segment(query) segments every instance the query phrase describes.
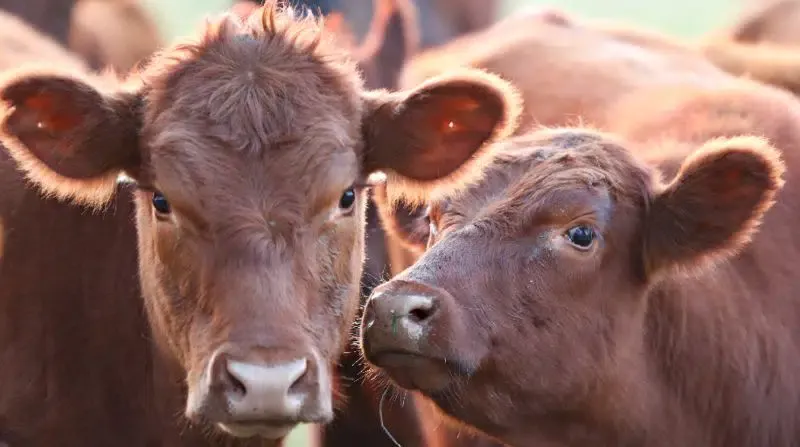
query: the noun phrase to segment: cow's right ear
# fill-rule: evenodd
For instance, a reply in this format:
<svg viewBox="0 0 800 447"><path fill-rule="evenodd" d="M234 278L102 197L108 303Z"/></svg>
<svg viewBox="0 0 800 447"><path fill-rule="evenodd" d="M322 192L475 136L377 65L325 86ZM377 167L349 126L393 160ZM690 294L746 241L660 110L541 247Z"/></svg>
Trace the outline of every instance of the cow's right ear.
<svg viewBox="0 0 800 447"><path fill-rule="evenodd" d="M401 198L396 200L390 199L387 193L386 183L380 183L373 186L372 191L372 198L375 203L382 226L387 233L396 240L402 243L404 247L411 250L416 254L420 255L426 248L430 232L430 227L427 214L427 204L409 204Z"/></svg>
<svg viewBox="0 0 800 447"><path fill-rule="evenodd" d="M18 74L0 83L0 100L3 104L0 139L30 178L46 192L61 198L98 205L104 202L113 191L118 177L122 172L133 173L140 167L139 136L141 125L141 99L137 94L126 93L115 96L105 95L85 82L71 77L45 74Z"/></svg>

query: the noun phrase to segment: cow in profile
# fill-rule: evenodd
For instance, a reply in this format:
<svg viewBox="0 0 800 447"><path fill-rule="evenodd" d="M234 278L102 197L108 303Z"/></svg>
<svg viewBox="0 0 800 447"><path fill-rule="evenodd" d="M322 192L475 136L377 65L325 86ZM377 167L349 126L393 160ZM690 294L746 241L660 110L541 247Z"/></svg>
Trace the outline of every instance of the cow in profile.
<svg viewBox="0 0 800 447"><path fill-rule="evenodd" d="M446 415L510 445L623 445L792 446L800 436L796 415L800 408L798 316L800 312L793 260L800 257L800 243L794 242L791 222L798 219L796 174L800 166L800 107L789 93L758 83L710 72L698 77L673 78L673 84L642 83L605 104L604 113L584 127L532 130L497 146L497 156L483 165L482 176L469 184L416 188L386 181L380 211L388 229L422 254L414 264L374 291L362 320L362 345L366 359L401 387L421 391ZM422 205L423 212L411 219L394 217L394 199ZM576 79L604 79L573 67ZM592 84L603 93L605 83Z"/></svg>

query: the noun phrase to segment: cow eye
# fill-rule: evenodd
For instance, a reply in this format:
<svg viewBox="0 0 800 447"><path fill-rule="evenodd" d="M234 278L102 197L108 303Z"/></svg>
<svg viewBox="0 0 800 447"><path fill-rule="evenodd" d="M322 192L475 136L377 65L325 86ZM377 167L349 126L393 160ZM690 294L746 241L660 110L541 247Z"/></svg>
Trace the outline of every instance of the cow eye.
<svg viewBox="0 0 800 447"><path fill-rule="evenodd" d="M346 212L352 209L355 204L356 200L356 194L354 188L351 187L344 191L340 198L339 205L340 210Z"/></svg>
<svg viewBox="0 0 800 447"><path fill-rule="evenodd" d="M153 193L152 199L152 203L153 207L157 213L162 214L168 214L172 211L169 203L162 193L157 191Z"/></svg>
<svg viewBox="0 0 800 447"><path fill-rule="evenodd" d="M596 237L596 234L591 227L585 225L581 225L569 229L565 235L572 245L583 250L590 248Z"/></svg>

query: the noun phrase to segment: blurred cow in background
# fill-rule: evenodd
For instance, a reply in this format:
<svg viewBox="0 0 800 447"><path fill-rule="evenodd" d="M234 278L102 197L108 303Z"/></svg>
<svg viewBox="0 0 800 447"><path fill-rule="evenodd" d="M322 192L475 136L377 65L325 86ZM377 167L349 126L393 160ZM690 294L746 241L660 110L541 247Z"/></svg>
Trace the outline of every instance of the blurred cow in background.
<svg viewBox="0 0 800 447"><path fill-rule="evenodd" d="M729 26L709 35L701 42L700 47L704 54L716 64L728 72L787 89L796 95L800 95L800 0L757 0L749 3L739 18Z"/></svg>
<svg viewBox="0 0 800 447"><path fill-rule="evenodd" d="M138 0L77 0L71 15L71 25L68 40L69 48L85 58L94 70L109 66L121 73L126 73L164 44L161 33L151 15Z"/></svg>
<svg viewBox="0 0 800 447"><path fill-rule="evenodd" d="M121 74L128 71L163 45L161 34L152 16L137 0L8 0L2 3L0 9L25 22L31 27L56 43L68 48L78 54L94 69L99 69L109 66ZM2 51L35 54L11 45L4 45ZM10 29L0 29L4 39L12 38Z"/></svg>

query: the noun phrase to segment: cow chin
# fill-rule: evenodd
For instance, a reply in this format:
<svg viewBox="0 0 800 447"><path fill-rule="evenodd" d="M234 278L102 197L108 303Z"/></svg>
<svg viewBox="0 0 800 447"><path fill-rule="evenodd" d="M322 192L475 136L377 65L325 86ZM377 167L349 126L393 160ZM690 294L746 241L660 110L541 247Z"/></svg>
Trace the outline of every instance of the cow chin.
<svg viewBox="0 0 800 447"><path fill-rule="evenodd" d="M266 440L275 441L273 445L280 445L282 440L299 424L274 425L258 424L236 423L225 424L220 422L217 426L226 433L234 437L243 438L259 437Z"/></svg>
<svg viewBox="0 0 800 447"><path fill-rule="evenodd" d="M368 360L378 369L379 373L385 375L393 382L402 388L410 390L417 390L425 394L438 394L457 386L457 382L468 379L474 372L473 368L469 367L463 362L451 357L424 355L417 353L393 351L372 355Z"/></svg>
<svg viewBox="0 0 800 447"><path fill-rule="evenodd" d="M435 391L447 387L450 381L450 375L444 363L440 360L408 353L388 353L377 356L372 362L397 385L408 390Z"/></svg>

